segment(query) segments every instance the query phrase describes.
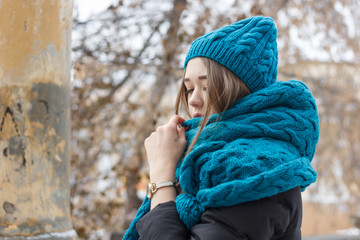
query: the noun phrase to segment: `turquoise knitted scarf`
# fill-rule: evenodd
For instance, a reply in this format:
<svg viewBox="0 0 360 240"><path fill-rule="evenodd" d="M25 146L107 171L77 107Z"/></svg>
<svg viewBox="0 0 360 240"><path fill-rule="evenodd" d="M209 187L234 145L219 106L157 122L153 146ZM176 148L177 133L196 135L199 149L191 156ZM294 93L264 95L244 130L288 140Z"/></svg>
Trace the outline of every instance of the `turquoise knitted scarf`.
<svg viewBox="0 0 360 240"><path fill-rule="evenodd" d="M176 198L176 207L181 219L188 229L198 222L199 218L206 208L230 206L271 196L301 186L303 190L316 180L317 175L310 163L314 155L319 136L319 122L315 100L306 85L298 81L291 80L287 82L278 82L238 100L234 106L220 115L216 114L210 117L209 122L203 130L193 149L177 166L176 175L184 192ZM139 237L135 227L140 218L150 210L150 200L146 198L143 203L123 239L138 239ZM201 118L194 118L183 123L189 128L186 134L188 145L198 131Z"/></svg>

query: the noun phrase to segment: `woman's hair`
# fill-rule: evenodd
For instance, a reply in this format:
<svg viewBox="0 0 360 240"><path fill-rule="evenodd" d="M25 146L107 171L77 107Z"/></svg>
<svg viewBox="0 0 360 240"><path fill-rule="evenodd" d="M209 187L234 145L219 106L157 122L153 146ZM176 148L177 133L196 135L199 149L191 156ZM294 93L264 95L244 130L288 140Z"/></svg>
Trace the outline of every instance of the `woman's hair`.
<svg viewBox="0 0 360 240"><path fill-rule="evenodd" d="M207 104L206 109L203 120L199 131L189 146L186 155L191 151L197 140L201 132L207 123L211 112L221 113L231 108L238 99L242 98L251 93L251 92L244 82L231 71L227 68L213 60L205 57L199 57L204 64L207 70L207 90ZM186 93L186 88L184 84L184 77L186 72L186 68L183 75L182 84L178 93L175 105L176 113L179 114L180 108L183 107L186 111L189 116L190 116L188 105L188 99Z"/></svg>

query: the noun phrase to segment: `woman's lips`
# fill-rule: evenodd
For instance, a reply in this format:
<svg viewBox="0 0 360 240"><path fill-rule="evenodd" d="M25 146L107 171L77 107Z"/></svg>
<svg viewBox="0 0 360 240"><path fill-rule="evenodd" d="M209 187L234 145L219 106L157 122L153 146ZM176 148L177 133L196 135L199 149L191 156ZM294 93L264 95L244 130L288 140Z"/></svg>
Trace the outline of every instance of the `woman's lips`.
<svg viewBox="0 0 360 240"><path fill-rule="evenodd" d="M199 117L203 117L203 114L199 113L194 113L193 116L193 118Z"/></svg>

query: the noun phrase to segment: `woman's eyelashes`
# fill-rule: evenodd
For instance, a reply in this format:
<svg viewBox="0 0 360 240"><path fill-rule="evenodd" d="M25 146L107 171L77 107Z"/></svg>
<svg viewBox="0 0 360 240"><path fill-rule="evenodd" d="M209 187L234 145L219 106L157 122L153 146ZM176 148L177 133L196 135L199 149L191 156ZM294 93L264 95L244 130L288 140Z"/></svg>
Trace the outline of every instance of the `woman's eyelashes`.
<svg viewBox="0 0 360 240"><path fill-rule="evenodd" d="M191 94L194 90L195 89L186 89L185 92L186 96L187 95Z"/></svg>
<svg viewBox="0 0 360 240"><path fill-rule="evenodd" d="M185 92L186 95L192 94L191 93L195 90L192 88L188 89L186 89ZM207 89L207 87L205 86L201 88L203 89L201 90L206 91Z"/></svg>

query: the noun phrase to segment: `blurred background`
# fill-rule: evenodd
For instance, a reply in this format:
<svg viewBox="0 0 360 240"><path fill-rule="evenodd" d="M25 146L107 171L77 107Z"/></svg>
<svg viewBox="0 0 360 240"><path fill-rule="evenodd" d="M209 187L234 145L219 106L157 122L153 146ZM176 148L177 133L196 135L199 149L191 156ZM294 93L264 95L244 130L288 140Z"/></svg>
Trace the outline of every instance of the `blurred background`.
<svg viewBox="0 0 360 240"><path fill-rule="evenodd" d="M148 181L146 156L143 146L144 139L159 125L164 124L174 112L174 104L183 71L183 63L190 44L196 37L217 28L254 15L268 15L275 20L278 30L279 65L278 81L301 80L307 84L316 98L320 118L321 134L313 164L318 173L318 180L303 193L304 208L303 235L312 235L337 233L360 234L354 227L359 226L360 204L360 64L360 0L275 0L271 1L259 0L191 0L90 0L84 1L76 0L74 12L72 55L73 67L72 90L72 151L71 210L73 226L81 239L111 239L120 239L134 216L145 194L145 186Z"/></svg>

